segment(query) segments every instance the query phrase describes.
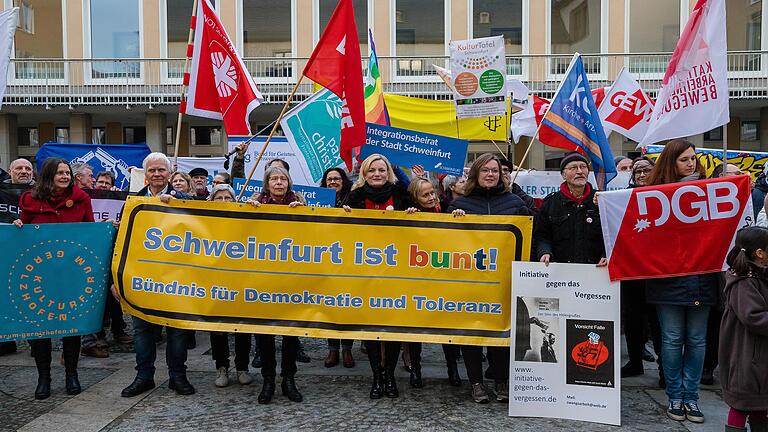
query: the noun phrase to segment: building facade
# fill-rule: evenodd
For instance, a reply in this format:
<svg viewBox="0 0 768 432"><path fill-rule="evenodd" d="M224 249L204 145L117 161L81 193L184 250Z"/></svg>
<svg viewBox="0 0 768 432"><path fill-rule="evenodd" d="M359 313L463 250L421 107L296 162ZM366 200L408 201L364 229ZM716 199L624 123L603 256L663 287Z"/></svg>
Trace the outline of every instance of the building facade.
<svg viewBox="0 0 768 432"><path fill-rule="evenodd" d="M0 167L15 157L33 157L41 144L50 141L78 143L147 143L152 149L172 153L191 12L194 0L1 0L3 8L20 7L20 14L4 102L0 115ZM532 91L551 97L574 52L582 52L593 87L609 85L622 66L635 74L645 89L655 96L668 61L695 0L353 0L362 54L367 52L367 27L373 30L386 92L437 99L450 99L450 94L431 64L447 66L448 41L501 34L505 36L508 75L526 83ZM251 118L254 132L274 121L336 5L336 0L214 0L215 8L268 102L255 110ZM768 31L762 24L768 14L762 0L726 0L727 14L731 119L726 134L729 148L768 151ZM220 122L184 116L181 126L180 155L220 155L226 152L226 138ZM563 153L537 145L532 151L528 165L542 170ZM699 146L721 147L722 128L689 138ZM615 154L632 152L636 144L612 133L610 141ZM492 143L476 142L470 145L470 159L480 152L499 150ZM520 158L525 148L520 144L501 148ZM296 95L300 101L313 91L306 80Z"/></svg>

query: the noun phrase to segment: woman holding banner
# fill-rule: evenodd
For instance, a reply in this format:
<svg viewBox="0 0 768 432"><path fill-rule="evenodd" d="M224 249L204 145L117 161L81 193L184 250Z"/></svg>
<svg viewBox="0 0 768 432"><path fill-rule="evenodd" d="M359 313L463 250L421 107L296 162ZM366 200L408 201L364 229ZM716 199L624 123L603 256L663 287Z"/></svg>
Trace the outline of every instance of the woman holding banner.
<svg viewBox="0 0 768 432"><path fill-rule="evenodd" d="M263 191L256 197L249 198L246 202L257 208L262 204L286 205L290 208L306 205L303 196L292 190L293 183L287 170L280 166L271 166L266 169L263 181ZM294 402L301 402L304 398L298 390L294 378L297 371L296 361L299 347L299 339L295 336L288 336L282 335L282 344L281 375L283 379L281 384L282 394ZM275 391L276 364L275 345L275 335L257 335L257 343L261 353L263 385L257 401L261 404L267 404L271 402Z"/></svg>
<svg viewBox="0 0 768 432"><path fill-rule="evenodd" d="M646 298L649 303L655 304L661 328L661 354L667 394L669 401L667 413L670 418L679 421L687 420L698 423L704 422L704 416L698 406L699 390L706 345L707 320L710 307L717 303L717 279L715 274L698 275L650 279L646 282ZM668 142L660 155L648 181L649 185L659 185L668 183L698 180L705 178L704 171L695 154L695 146L686 140L676 139Z"/></svg>
<svg viewBox="0 0 768 432"><path fill-rule="evenodd" d="M19 229L25 224L88 222L94 222L90 196L74 185L71 167L66 160L59 158L49 158L43 164L39 178L32 189L21 194L19 206L22 211L20 218L13 222ZM50 338L29 340L38 373L38 382L35 392L35 399L41 400L49 397L51 380L50 369L52 344ZM80 394L81 388L78 378L77 367L81 341L80 336L63 337L63 355L65 370L65 384L67 395Z"/></svg>
<svg viewBox="0 0 768 432"><path fill-rule="evenodd" d="M477 158L470 168L465 189L466 195L454 200L448 210L455 216L463 216L467 214L490 215L529 215L530 211L523 200L516 195L510 192L510 180L509 176L502 175L502 165L498 157L490 153L485 153ZM472 399L478 403L488 403L490 399L490 392L483 383L482 359L482 347L476 346L462 346L468 378L472 386ZM503 402L508 401L509 347L488 347L488 358L494 377L497 401Z"/></svg>
<svg viewBox="0 0 768 432"><path fill-rule="evenodd" d="M334 189L336 192L335 207L340 208L345 205L352 186L352 183L343 169L338 167L328 168L324 173L320 183L320 187ZM324 363L325 367L330 368L338 365L340 356L339 353L341 347L342 351L342 363L345 368L351 368L355 366L355 362L352 353L353 340L347 339L342 340L336 339L328 339L328 353Z"/></svg>
<svg viewBox="0 0 768 432"><path fill-rule="evenodd" d="M192 180L189 174L179 171L172 173L170 178L170 182L172 187L175 191L194 196L195 192L192 184Z"/></svg>
<svg viewBox="0 0 768 432"><path fill-rule="evenodd" d="M411 201L407 191L399 185L391 164L385 157L379 154L371 154L360 164L360 176L352 187L347 203L343 207L345 211L351 212L352 208L376 210L405 210L411 206ZM370 395L370 399L378 399L385 395L390 398L395 398L399 396L394 374L397 364L401 343L392 341L380 342L368 340L364 342L367 348L367 352L373 375L373 381ZM384 349L384 368L382 368L382 344Z"/></svg>
<svg viewBox="0 0 768 432"><path fill-rule="evenodd" d="M407 213L413 213L417 211L431 213L441 213L444 209L441 204L436 193L434 185L425 178L416 178L409 185L408 190L415 207L411 207L406 210ZM459 346L450 344L442 344L447 366L449 384L456 387L461 386L461 378L458 371L457 362L459 351ZM421 388L421 369L420 365L421 357L421 343L409 343L412 364L411 371L410 384L414 387Z"/></svg>

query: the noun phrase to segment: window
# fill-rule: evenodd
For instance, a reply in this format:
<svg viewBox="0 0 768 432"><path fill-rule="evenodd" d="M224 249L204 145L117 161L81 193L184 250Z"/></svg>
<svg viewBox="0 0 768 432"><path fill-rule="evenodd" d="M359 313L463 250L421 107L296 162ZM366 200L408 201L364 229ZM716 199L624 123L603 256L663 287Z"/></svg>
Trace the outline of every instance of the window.
<svg viewBox="0 0 768 432"><path fill-rule="evenodd" d="M552 0L551 5L550 23L551 27L551 53L555 55L562 53L563 57L555 57L552 61L552 73L559 74L565 73L572 57L573 53L578 52L583 54L600 53L601 49L601 0ZM600 73L600 57L583 57L586 72L591 74Z"/></svg>
<svg viewBox="0 0 768 432"><path fill-rule="evenodd" d="M55 130L55 139L57 143L68 143L70 142L69 133L69 128L67 127L57 127Z"/></svg>
<svg viewBox="0 0 768 432"><path fill-rule="evenodd" d="M473 0L473 19L472 23L473 37L476 38L503 35L505 40L505 51L507 55L522 54L523 45L522 10L522 0ZM507 74L516 75L522 75L522 63L520 58L508 58L507 63Z"/></svg>
<svg viewBox="0 0 768 432"><path fill-rule="evenodd" d="M358 39L360 46L361 53L364 57L367 52L368 28L368 17L367 0L352 0L353 5L355 20L357 27L358 35ZM338 3L338 0L319 0L319 27L318 38L322 34L328 23L332 14Z"/></svg>
<svg viewBox="0 0 768 432"><path fill-rule="evenodd" d="M195 0L166 0L165 17L166 15L166 58L171 58L182 59L186 57L186 47L188 43L190 18ZM184 60L168 62L168 69L167 74L168 78L181 78L183 74Z"/></svg>
<svg viewBox="0 0 768 432"><path fill-rule="evenodd" d="M680 0L630 0L629 39L629 53L653 53L658 52L671 53L676 47L680 34ZM635 73L664 73L671 56L629 56L629 69Z"/></svg>
<svg viewBox="0 0 768 432"><path fill-rule="evenodd" d="M106 130L105 128L97 127L93 127L92 130L92 138L91 140L92 144L104 144L106 141Z"/></svg>
<svg viewBox="0 0 768 432"><path fill-rule="evenodd" d="M190 144L195 146L210 145L219 145L221 142L221 127L197 126L190 127Z"/></svg>
<svg viewBox="0 0 768 432"><path fill-rule="evenodd" d="M106 59L135 58L141 57L140 42L140 30L139 3L135 0L90 0L90 30L91 56L95 59L102 58ZM138 62L127 62L116 60L108 60L104 61L94 61L92 67L92 78L104 78L125 77L138 78L140 74L140 66Z"/></svg>
<svg viewBox="0 0 768 432"><path fill-rule="evenodd" d="M146 143L146 127L123 127L123 143L127 144L142 143Z"/></svg>
<svg viewBox="0 0 768 432"><path fill-rule="evenodd" d="M711 141L722 142L723 136L722 131L723 133L723 127L718 127L716 128L711 130L703 134L703 141Z"/></svg>
<svg viewBox="0 0 768 432"><path fill-rule="evenodd" d="M20 8L15 36L15 57L20 59L47 58L64 58L63 14L61 0L13 0L13 6ZM21 79L64 79L64 62L46 62L41 64L32 62L15 61L15 77Z"/></svg>
<svg viewBox="0 0 768 432"><path fill-rule="evenodd" d="M36 128L22 127L17 128L18 146L23 147L37 147L39 142L38 129Z"/></svg>
<svg viewBox="0 0 768 432"><path fill-rule="evenodd" d="M756 2L749 0L730 0L726 2L727 36L728 51L761 51L762 12L762 2ZM728 61L729 71L757 71L761 69L759 54L737 54Z"/></svg>
<svg viewBox="0 0 768 432"><path fill-rule="evenodd" d="M741 125L741 141L759 141L759 135L760 125L759 121L743 121Z"/></svg>
<svg viewBox="0 0 768 432"><path fill-rule="evenodd" d="M433 75L437 74L431 64L442 62L445 54L445 40L446 26L445 5L443 0L396 0L395 5L396 26L395 31L395 55L399 57L406 56L411 56L416 58L397 60L397 76L412 76Z"/></svg>
<svg viewBox="0 0 768 432"><path fill-rule="evenodd" d="M292 57L292 21L291 0L243 0L242 22L243 26L243 53L245 57L279 57L288 58ZM293 69L291 60L260 60L254 64L253 62L247 62L248 68L255 77L293 77Z"/></svg>

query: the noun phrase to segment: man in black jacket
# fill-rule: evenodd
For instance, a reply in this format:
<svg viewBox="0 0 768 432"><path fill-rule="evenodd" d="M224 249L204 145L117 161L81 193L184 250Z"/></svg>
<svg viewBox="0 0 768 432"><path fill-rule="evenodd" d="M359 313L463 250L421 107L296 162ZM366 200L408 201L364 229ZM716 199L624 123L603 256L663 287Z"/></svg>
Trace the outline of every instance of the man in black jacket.
<svg viewBox="0 0 768 432"><path fill-rule="evenodd" d="M589 263L601 266L607 265L598 208L594 201L595 191L588 181L589 167L587 159L581 153L573 152L566 155L560 165L561 174L565 180L560 187L560 191L548 195L543 202L534 227L534 238L537 256L541 262L580 263Z"/></svg>

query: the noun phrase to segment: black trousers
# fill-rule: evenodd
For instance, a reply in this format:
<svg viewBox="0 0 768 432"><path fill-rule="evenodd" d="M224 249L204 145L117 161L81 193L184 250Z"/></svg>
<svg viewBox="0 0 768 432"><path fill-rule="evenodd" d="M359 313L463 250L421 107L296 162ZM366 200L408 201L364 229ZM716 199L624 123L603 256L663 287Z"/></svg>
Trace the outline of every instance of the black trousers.
<svg viewBox="0 0 768 432"><path fill-rule="evenodd" d="M650 327L650 335L659 364L661 364L661 331L654 304L646 304L644 281L621 281L621 300L624 317L624 329L628 352L629 362L635 365L642 365L642 353L649 335L645 328Z"/></svg>
<svg viewBox="0 0 768 432"><path fill-rule="evenodd" d="M108 292L104 313L103 322L103 327L109 326L113 335L123 333L127 325L123 317L123 313L119 302ZM100 335L103 336L103 330Z"/></svg>
<svg viewBox="0 0 768 432"><path fill-rule="evenodd" d="M509 347L487 347L489 366L493 372L494 382L507 382L509 375ZM469 346L463 345L461 348L464 358L468 378L471 384L482 383L483 379L482 352L482 346Z"/></svg>
<svg viewBox="0 0 768 432"><path fill-rule="evenodd" d="M382 363L381 346L384 345L384 368L392 373L396 368L402 343L389 341L385 342L366 340L365 343L370 364L373 372L378 372L381 368ZM420 345L419 343L419 359L420 357Z"/></svg>
<svg viewBox="0 0 768 432"><path fill-rule="evenodd" d="M228 333L218 332L210 332L210 339L212 351L212 356L216 364L217 369L223 367L230 368L230 363L229 357L230 353L228 338ZM235 333L235 366L237 371L247 371L248 369L251 345L251 334Z"/></svg>
<svg viewBox="0 0 768 432"><path fill-rule="evenodd" d="M461 347L460 345L446 344L442 344L442 346L446 362L448 366L456 364L460 351Z"/></svg>
<svg viewBox="0 0 768 432"><path fill-rule="evenodd" d="M411 361L411 365L412 369L417 370L421 370L421 365L422 343L420 342L408 342L407 346L408 346Z"/></svg>
<svg viewBox="0 0 768 432"><path fill-rule="evenodd" d="M274 378L276 375L276 364L275 339L275 335L265 335L261 334L257 336L257 341L261 354L262 364L261 373L264 378ZM297 370L296 360L299 346L299 339L295 336L287 336L283 335L282 340L281 377L292 377L296 374Z"/></svg>
<svg viewBox="0 0 768 432"><path fill-rule="evenodd" d="M716 306L710 308L707 325L707 330L705 355L703 369L713 371L718 365L719 338L720 334L720 326L724 311Z"/></svg>
<svg viewBox="0 0 768 432"><path fill-rule="evenodd" d="M52 343L51 339L35 339L29 341L32 353L39 372L42 371L50 371L50 367L52 355ZM80 336L63 337L63 356L65 364L65 370L68 372L76 371L80 352L81 340Z"/></svg>

